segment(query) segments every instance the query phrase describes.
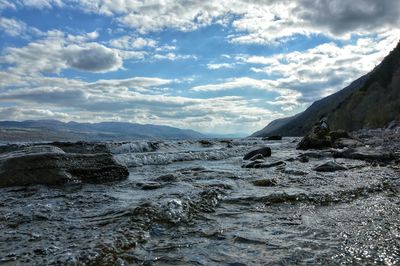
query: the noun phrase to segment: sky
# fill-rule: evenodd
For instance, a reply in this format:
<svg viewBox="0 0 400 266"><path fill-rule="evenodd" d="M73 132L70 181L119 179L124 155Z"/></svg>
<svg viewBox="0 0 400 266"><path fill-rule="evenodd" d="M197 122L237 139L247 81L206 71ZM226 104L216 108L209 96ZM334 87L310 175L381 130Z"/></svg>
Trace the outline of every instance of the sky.
<svg viewBox="0 0 400 266"><path fill-rule="evenodd" d="M400 34L400 0L394 0L144 0L0 0L0 120L55 119L63 121L93 122L112 121L166 125L192 129L205 133L247 135L262 128L272 120L301 112L314 101L340 90L356 79L372 70L398 43Z"/></svg>

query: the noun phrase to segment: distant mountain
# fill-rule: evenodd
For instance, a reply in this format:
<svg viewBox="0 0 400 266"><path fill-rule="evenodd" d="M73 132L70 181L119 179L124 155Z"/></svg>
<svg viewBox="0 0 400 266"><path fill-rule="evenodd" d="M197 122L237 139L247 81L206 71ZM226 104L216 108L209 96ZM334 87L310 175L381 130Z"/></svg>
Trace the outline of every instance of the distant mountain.
<svg viewBox="0 0 400 266"><path fill-rule="evenodd" d="M21 122L11 121L0 121L0 141L33 141L76 140L91 140L95 141L110 140L151 139L181 139L204 138L205 135L195 131L166 126L143 124L139 124L116 122L86 123L70 122L66 123L55 120L29 120Z"/></svg>
<svg viewBox="0 0 400 266"><path fill-rule="evenodd" d="M400 41L396 48L373 70L369 73L353 82L347 87L327 97L315 102L303 112L291 117L280 119L273 121L263 129L253 134L254 137L262 137L272 135L295 136L300 136L309 131L312 127L321 117L326 116L331 129L343 129L348 131L352 131L364 128L375 128L382 127L395 120L400 121Z"/></svg>

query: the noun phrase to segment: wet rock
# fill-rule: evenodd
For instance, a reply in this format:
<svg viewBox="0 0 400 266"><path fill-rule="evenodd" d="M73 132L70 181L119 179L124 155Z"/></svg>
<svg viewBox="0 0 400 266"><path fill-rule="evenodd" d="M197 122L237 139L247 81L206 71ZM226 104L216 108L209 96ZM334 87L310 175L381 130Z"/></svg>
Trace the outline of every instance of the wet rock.
<svg viewBox="0 0 400 266"><path fill-rule="evenodd" d="M305 155L300 155L298 158L299 161L303 163L305 163L309 162L309 157Z"/></svg>
<svg viewBox="0 0 400 266"><path fill-rule="evenodd" d="M172 174L165 174L167 175L163 175L156 178L155 181L166 182L173 182L177 181L177 176L176 176Z"/></svg>
<svg viewBox="0 0 400 266"><path fill-rule="evenodd" d="M259 168L259 164L260 165L265 161L263 160L257 160L253 161L247 164L242 165L242 168Z"/></svg>
<svg viewBox="0 0 400 266"><path fill-rule="evenodd" d="M117 163L111 155L106 153L92 154L78 154L74 153L68 154L59 148L49 145L31 146L25 147L13 152L0 154L0 187L17 186L22 186L38 184L51 185L60 185L65 183L90 182L102 182L120 180L128 178L129 173L126 167Z"/></svg>
<svg viewBox="0 0 400 266"><path fill-rule="evenodd" d="M255 186L264 187L268 187L275 186L277 185L277 181L274 179L258 179L260 180L256 180L252 182Z"/></svg>
<svg viewBox="0 0 400 266"><path fill-rule="evenodd" d="M278 135L273 135L275 136L270 136L262 138L262 140L268 140L266 141L275 140L282 140L282 136Z"/></svg>
<svg viewBox="0 0 400 266"><path fill-rule="evenodd" d="M259 160L263 160L264 158L265 157L261 154L257 154L255 155L248 160L252 161Z"/></svg>
<svg viewBox="0 0 400 266"><path fill-rule="evenodd" d="M343 170L347 170L347 168L342 165L337 163L334 161L330 161L326 163L325 163L314 168L315 171L320 172L333 172Z"/></svg>
<svg viewBox="0 0 400 266"><path fill-rule="evenodd" d="M334 152L333 157L336 158L359 159L357 160L375 161L386 162L394 160L395 158L394 154L389 151L383 150L378 148L362 147L358 147L354 148L350 148L342 151L338 151Z"/></svg>
<svg viewBox="0 0 400 266"><path fill-rule="evenodd" d="M302 176L307 175L308 173L303 171L291 169L284 169L282 172L289 175Z"/></svg>
<svg viewBox="0 0 400 266"><path fill-rule="evenodd" d="M337 148L341 149L347 147L355 147L363 145L360 141L354 139L344 138L339 138L334 142L332 146L335 148Z"/></svg>
<svg viewBox="0 0 400 266"><path fill-rule="evenodd" d="M260 154L264 157L268 157L271 156L271 149L268 147L264 147L256 150L254 150L246 154L243 158L244 160L248 160L254 156L258 154Z"/></svg>
<svg viewBox="0 0 400 266"><path fill-rule="evenodd" d="M57 147L67 153L74 153L87 154L108 153L110 152L108 148L105 143L96 143L79 141L77 142L53 142L49 144L49 145Z"/></svg>
<svg viewBox="0 0 400 266"><path fill-rule="evenodd" d="M242 166L242 168L270 168L276 166L283 165L287 164L285 162L281 161L276 162L267 164L262 160L257 160L255 161L254 161Z"/></svg>
<svg viewBox="0 0 400 266"><path fill-rule="evenodd" d="M150 182L141 183L137 183L137 185L140 189L145 190L151 190L158 189L164 186L162 184L157 182L153 182L149 181Z"/></svg>
<svg viewBox="0 0 400 266"><path fill-rule="evenodd" d="M336 131L331 131L329 134L332 142L333 142L341 138L351 138L349 134L347 134L349 133L343 130L338 130Z"/></svg>
<svg viewBox="0 0 400 266"><path fill-rule="evenodd" d="M329 134L329 127L326 122L325 120L321 120L319 124L315 125L311 130L300 142L297 146L297 149L303 150L312 149L323 149L328 148L332 146L331 138Z"/></svg>
<svg viewBox="0 0 400 266"><path fill-rule="evenodd" d="M204 147L209 147L213 146L213 143L207 140L200 140L199 143Z"/></svg>

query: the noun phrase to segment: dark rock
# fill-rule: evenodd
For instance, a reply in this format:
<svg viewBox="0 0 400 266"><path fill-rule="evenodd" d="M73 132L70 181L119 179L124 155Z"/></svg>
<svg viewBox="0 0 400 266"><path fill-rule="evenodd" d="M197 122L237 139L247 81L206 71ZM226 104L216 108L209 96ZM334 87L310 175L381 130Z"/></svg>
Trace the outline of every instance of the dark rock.
<svg viewBox="0 0 400 266"><path fill-rule="evenodd" d="M305 155L304 156L300 156L298 157L300 162L305 163L309 162L309 157Z"/></svg>
<svg viewBox="0 0 400 266"><path fill-rule="evenodd" d="M252 161L259 160L263 160L264 158L265 157L261 154L257 154L255 155L248 160Z"/></svg>
<svg viewBox="0 0 400 266"><path fill-rule="evenodd" d="M321 149L328 148L332 146L331 138L329 135L329 127L319 125L315 125L312 129L300 142L297 146L297 149L305 150L310 149Z"/></svg>
<svg viewBox="0 0 400 266"><path fill-rule="evenodd" d="M171 174L168 174L160 176L155 179L156 181L165 182L173 182L177 181L177 177L175 175Z"/></svg>
<svg viewBox="0 0 400 266"><path fill-rule="evenodd" d="M248 164L242 166L242 168L270 168L276 166L283 165L287 164L285 162L281 161L276 162L267 164L262 160L258 160L251 162Z"/></svg>
<svg viewBox="0 0 400 266"><path fill-rule="evenodd" d="M308 174L309 173L298 170L290 169L285 169L284 168L283 173L290 175L303 176Z"/></svg>
<svg viewBox="0 0 400 266"><path fill-rule="evenodd" d="M322 172L331 172L343 170L347 170L347 168L333 161L328 161L330 162L325 163L314 168L315 171Z"/></svg>
<svg viewBox="0 0 400 266"><path fill-rule="evenodd" d="M333 142L341 138L350 138L350 136L347 131L342 130L339 130L335 131L331 131L329 134L332 142Z"/></svg>
<svg viewBox="0 0 400 266"><path fill-rule="evenodd" d="M112 156L106 153L92 154L78 154L76 153L68 154L57 147L46 145L40 146L31 146L25 147L13 152L0 154L0 187L34 185L34 184L55 185L60 185L65 183L88 182L101 182L121 180L127 178L129 173L126 167L118 164Z"/></svg>
<svg viewBox="0 0 400 266"><path fill-rule="evenodd" d="M199 143L204 147L209 147L213 146L213 143L207 140L200 140Z"/></svg>
<svg viewBox="0 0 400 266"><path fill-rule="evenodd" d="M268 147L264 147L250 152L246 154L243 158L244 160L248 160L254 156L258 154L260 154L264 157L268 157L271 156L271 149Z"/></svg>
<svg viewBox="0 0 400 266"><path fill-rule="evenodd" d="M79 142L53 142L49 144L49 145L57 147L67 153L74 153L87 154L108 153L110 152L108 148L105 143L101 143L89 142L77 141Z"/></svg>
<svg viewBox="0 0 400 266"><path fill-rule="evenodd" d="M333 157L336 158L343 158L354 159L370 161L375 161L386 162L394 160L395 158L394 154L389 151L384 150L376 148L361 147L357 147L355 148L350 148L343 151L337 151L333 153Z"/></svg>
<svg viewBox="0 0 400 266"><path fill-rule="evenodd" d="M149 181L150 182L141 183L137 183L137 186L143 190L151 190L158 189L164 186L162 184L157 182L153 182Z"/></svg>
<svg viewBox="0 0 400 266"><path fill-rule="evenodd" d="M258 179L260 180L256 180L252 182L255 186L266 187L276 186L277 185L277 181L274 179Z"/></svg>
<svg viewBox="0 0 400 266"><path fill-rule="evenodd" d="M352 148L363 145L361 142L354 139L344 138L340 138L336 140L335 140L332 145L334 148L338 148L341 149L347 147L352 147Z"/></svg>
<svg viewBox="0 0 400 266"><path fill-rule="evenodd" d="M270 136L262 138L262 140L269 140L267 141L274 140L282 140L282 136L278 135L273 135L275 136Z"/></svg>

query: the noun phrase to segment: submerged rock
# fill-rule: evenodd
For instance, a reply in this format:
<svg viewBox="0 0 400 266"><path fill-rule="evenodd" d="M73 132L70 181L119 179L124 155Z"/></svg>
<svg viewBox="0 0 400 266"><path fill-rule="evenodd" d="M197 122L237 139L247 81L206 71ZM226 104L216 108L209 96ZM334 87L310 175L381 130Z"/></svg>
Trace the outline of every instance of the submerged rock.
<svg viewBox="0 0 400 266"><path fill-rule="evenodd" d="M315 171L322 172L331 172L343 170L347 170L347 168L342 165L337 163L334 161L330 161L326 163L325 163L314 168Z"/></svg>
<svg viewBox="0 0 400 266"><path fill-rule="evenodd" d="M89 182L101 182L121 180L127 178L129 173L126 167L119 164L115 161L111 154L106 153L92 154L80 154L74 153L68 154L59 148L48 145L43 145L39 146L28 146L12 152L0 154L0 187L17 186L22 186L38 184L51 185L58 185L66 183Z"/></svg>
<svg viewBox="0 0 400 266"><path fill-rule="evenodd" d="M283 165L287 164L283 161L279 161L272 163L266 163L262 160L257 160L255 161L254 161L242 166L242 168L270 168L276 166Z"/></svg>
<svg viewBox="0 0 400 266"><path fill-rule="evenodd" d="M258 154L260 154L264 157L268 157L271 156L271 149L268 147L264 147L259 149L251 151L244 156L243 158L244 160L248 160L254 156Z"/></svg>
<svg viewBox="0 0 400 266"><path fill-rule="evenodd" d="M156 178L155 181L166 182L173 182L177 181L178 177L172 174L165 174L167 175L163 175Z"/></svg>
<svg viewBox="0 0 400 266"><path fill-rule="evenodd" d="M274 179L258 179L260 180L256 180L252 182L255 186L264 187L268 187L275 186L277 185L277 181Z"/></svg>

